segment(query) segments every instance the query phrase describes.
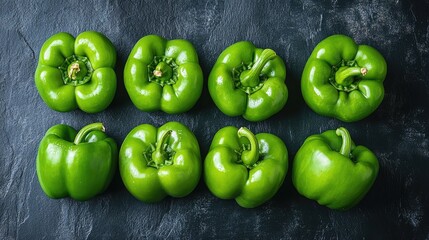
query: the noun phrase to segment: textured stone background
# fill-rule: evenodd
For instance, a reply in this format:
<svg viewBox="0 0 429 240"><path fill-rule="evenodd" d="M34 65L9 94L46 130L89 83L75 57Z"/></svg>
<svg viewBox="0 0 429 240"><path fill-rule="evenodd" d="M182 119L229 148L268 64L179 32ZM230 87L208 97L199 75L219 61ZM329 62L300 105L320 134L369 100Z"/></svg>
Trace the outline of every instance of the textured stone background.
<svg viewBox="0 0 429 240"><path fill-rule="evenodd" d="M429 238L429 131L429 33L429 0L401 1L397 0L321 1L314 0L288 1L162 1L63 1L22 1L2 0L0 7L0 239L60 238L72 239L173 238L301 238L305 239L356 238L394 238L413 239ZM120 145L130 129L142 123L159 125L172 120L183 122L193 130L200 143L203 157L207 152L211 139L217 130L226 125L246 126L255 132L269 132L280 136L288 146L291 165L294 155L306 136L343 125L349 129L355 141L372 149L379 158L381 168L378 178L368 194L358 206L346 212L332 211L300 196L292 186L289 172L282 188L271 201L255 209L242 209L233 201L220 200L211 195L202 181L192 194L182 199L169 198L157 204L145 204L138 201L126 191L118 174L105 194L86 202L77 202L69 199L53 200L46 197L40 188L35 169L35 158L39 142L48 128L54 124L65 123L77 128L96 121L104 121L108 132ZM186 38L196 46L206 78L217 57L224 48L239 40L250 40L258 46L274 49L286 62L288 72L286 81L290 92L288 103L282 111L267 121L251 123L239 118L226 117L214 105L205 86L203 94L196 106L187 113L179 115L140 112L132 104L123 86L123 67L130 51L139 38L148 34L158 34L168 38ZM336 120L319 116L306 107L300 92L300 75L307 59L315 45L324 38L337 32L353 37L357 42L374 46L384 55L388 63L388 74L385 83L386 96L378 111L360 122L346 124ZM41 46L48 37L62 30L75 35L86 30L95 30L104 33L116 46L118 54L117 68L118 88L113 104L105 111L97 114L86 114L80 111L58 113L48 108L38 95L33 78Z"/></svg>

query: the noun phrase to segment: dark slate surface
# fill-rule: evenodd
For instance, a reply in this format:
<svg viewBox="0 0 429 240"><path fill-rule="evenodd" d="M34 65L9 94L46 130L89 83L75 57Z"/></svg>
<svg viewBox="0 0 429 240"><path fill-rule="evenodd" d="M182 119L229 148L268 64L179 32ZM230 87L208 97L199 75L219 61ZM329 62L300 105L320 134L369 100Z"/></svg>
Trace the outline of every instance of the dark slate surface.
<svg viewBox="0 0 429 240"><path fill-rule="evenodd" d="M265 1L260 3L244 1L168 1L160 3L156 1L97 1L85 3L81 1L20 1L2 0L0 4L0 194L0 239L60 238L64 239L180 238L299 238L307 239L354 238L389 238L420 239L429 238L429 135L428 128L429 98L429 1L370 0L366 1ZM202 181L192 194L182 199L169 198L157 204L145 204L138 201L126 191L118 174L105 194L86 202L77 202L70 199L53 200L46 197L40 188L35 169L35 158L39 141L50 126L60 123L65 123L77 128L95 121L104 121L108 132L120 144L131 129L142 123L159 125L172 120L183 122L194 131L201 145L202 157L206 155L211 139L217 130L226 125L246 126L255 132L269 132L281 136L288 148L290 161L307 135L342 126L349 129L355 141L372 149L378 157L381 168L374 186L358 206L346 212L330 210L300 196L291 184L290 171L281 190L271 201L255 209L242 209L233 201L220 200L212 196ZM199 54L202 67L206 78L221 51L236 41L249 40L261 47L274 49L287 65L287 83L290 95L287 105L280 113L263 122L251 123L239 118L226 117L215 107L205 87L198 104L188 113L177 115L139 112L132 104L123 86L123 67L130 51L139 38L148 34L158 34L168 38L184 38L193 42ZM306 107L300 92L300 76L306 61L315 45L327 36L338 33L349 35L358 42L374 46L386 57L389 71L385 83L386 96L378 111L360 122L346 124L336 120L319 116ZM105 111L97 114L86 114L80 111L58 113L48 108L38 95L33 78L41 45L52 34L63 31L76 35L85 30L95 30L104 33L116 46L118 54L117 68L118 88L113 104Z"/></svg>

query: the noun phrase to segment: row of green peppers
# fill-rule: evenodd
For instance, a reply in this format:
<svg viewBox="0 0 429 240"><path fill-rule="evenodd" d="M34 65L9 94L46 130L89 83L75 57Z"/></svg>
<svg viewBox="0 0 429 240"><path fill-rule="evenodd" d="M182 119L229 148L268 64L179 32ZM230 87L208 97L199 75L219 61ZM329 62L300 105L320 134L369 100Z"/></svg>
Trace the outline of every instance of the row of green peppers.
<svg viewBox="0 0 429 240"><path fill-rule="evenodd" d="M365 45L358 45L349 37L342 35L333 35L320 42L315 48L308 60L302 73L301 86L302 94L307 105L318 114L337 118L346 122L352 122L365 118L377 109L384 96L383 82L386 76L387 66L383 57L375 48ZM88 113L100 112L109 106L115 95L117 82L114 69L116 61L116 51L111 41L99 32L88 31L80 34L75 38L67 33L58 33L46 40L41 49L35 76L35 82L40 96L50 108L63 112L79 108ZM159 110L172 114L180 113L190 110L196 103L200 97L203 85L203 75L195 48L189 41L180 39L170 41L155 35L150 35L142 38L136 43L129 56L124 69L124 83L130 99L139 110L151 112ZM279 112L286 104L288 97L288 90L285 83L286 69L284 62L273 50L258 48L250 42L242 41L231 45L222 52L213 67L208 78L208 89L215 104L227 116L241 116L250 121L262 121Z"/></svg>
<svg viewBox="0 0 429 240"><path fill-rule="evenodd" d="M198 140L189 128L178 122L169 122L157 128L149 124L143 124L132 129L126 137L119 151L115 141L106 135L104 126L100 123L89 124L78 132L70 126L61 124L51 127L40 142L36 163L38 179L44 192L51 198L69 197L83 201L94 197L107 189L118 167L123 183L130 193L139 200L145 202L158 202L168 196L175 197L185 197L197 187L204 168L204 180L210 192L222 199L235 199L240 206L247 208L257 207L271 199L282 186L288 170L288 149L280 138L272 134L264 133L253 134L249 129L230 126L222 128L215 134L203 164ZM341 127L308 137L295 155L292 171L292 181L298 192L304 196L330 208L344 210L353 207L362 199L372 186L378 173L379 165L376 157L367 147L355 145L348 131Z"/></svg>

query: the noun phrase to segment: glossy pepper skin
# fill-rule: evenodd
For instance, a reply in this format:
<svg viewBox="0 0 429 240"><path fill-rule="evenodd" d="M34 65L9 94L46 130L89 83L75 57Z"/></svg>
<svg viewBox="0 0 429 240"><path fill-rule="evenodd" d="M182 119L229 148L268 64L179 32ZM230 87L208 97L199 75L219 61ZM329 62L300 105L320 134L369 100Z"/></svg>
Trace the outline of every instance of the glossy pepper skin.
<svg viewBox="0 0 429 240"><path fill-rule="evenodd" d="M366 194L373 184L377 176L379 169L379 164L375 155L367 148L363 146L355 146L347 129L341 127L336 130L329 130L321 134L308 137L298 151L294 159L292 171L292 180L294 185L300 194L332 209L346 210L356 205Z"/></svg>
<svg viewBox="0 0 429 240"><path fill-rule="evenodd" d="M114 69L116 58L116 52L114 47L110 40L100 33L92 31L81 32L75 39L70 33L61 32L56 34L47 39L43 45L40 52L38 65L35 74L35 84L42 99L48 106L54 110L62 112L67 112L78 108L88 113L94 113L102 111L109 106L113 99L116 91L116 75Z"/></svg>
<svg viewBox="0 0 429 240"><path fill-rule="evenodd" d="M193 133L184 125L178 122L169 122L158 128L148 124L143 124L136 127L128 134L123 143L120 150L120 161L119 166L122 179L126 187L131 194L139 200L148 203L162 201L166 196L179 197L183 197L191 193L198 184L201 174L201 159L199 145L197 140Z"/></svg>
<svg viewBox="0 0 429 240"><path fill-rule="evenodd" d="M215 135L204 163L205 181L210 191L216 196L222 199L235 199L240 206L246 208L254 208L266 202L274 196L281 186L285 178L288 167L288 152L286 147L282 140L274 135L266 133L260 133L256 135L246 128L242 128L238 129L232 126L228 126L219 130Z"/></svg>
<svg viewBox="0 0 429 240"><path fill-rule="evenodd" d="M160 110L170 114L182 113L191 109L195 104L201 95L203 83L203 74L198 60L198 56L193 46L189 41L180 39L172 40L167 40L159 36L153 35L149 35L140 39L133 48L126 63L124 71L124 80L126 89L134 105L139 109L143 111L150 112Z"/></svg>
<svg viewBox="0 0 429 240"><path fill-rule="evenodd" d="M387 65L385 60L381 54L373 47L365 45L358 45L350 37L342 35L333 35L323 40L316 46L308 60L302 73L301 90L305 101L310 108L317 113L324 116L333 117L345 122L352 122L360 120L366 117L376 110L384 98L384 89L383 82L386 76L387 70Z"/></svg>
<svg viewBox="0 0 429 240"><path fill-rule="evenodd" d="M273 50L256 48L251 42L245 41L241 41L230 46L222 52L211 71L208 82L208 87L211 97L218 108L225 114L229 116L241 116L250 121L261 121L266 119L278 112L283 108L287 101L288 95L288 90L285 83L286 75L286 68L282 60Z"/></svg>
<svg viewBox="0 0 429 240"><path fill-rule="evenodd" d="M51 198L59 198L70 197L76 200L87 200L103 192L109 185L116 170L118 160L118 150L115 141L104 133L104 126L100 123L94 123L84 127L77 133L75 129L67 125L60 124L52 127L47 131L40 143L36 163L39 181L44 192Z"/></svg>

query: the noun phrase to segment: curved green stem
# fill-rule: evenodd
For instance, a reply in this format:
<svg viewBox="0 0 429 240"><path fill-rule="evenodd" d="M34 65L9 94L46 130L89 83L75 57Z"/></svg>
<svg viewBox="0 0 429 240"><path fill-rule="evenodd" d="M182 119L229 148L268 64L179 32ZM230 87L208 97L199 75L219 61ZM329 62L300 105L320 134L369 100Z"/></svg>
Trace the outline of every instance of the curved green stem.
<svg viewBox="0 0 429 240"><path fill-rule="evenodd" d="M241 155L241 159L244 164L249 168L250 167L258 161L259 157L259 145L257 140L254 134L248 129L244 127L242 127L238 130L237 135L240 137L244 137L248 139L250 143L250 149L248 150L244 150Z"/></svg>
<svg viewBox="0 0 429 240"><path fill-rule="evenodd" d="M82 141L89 132L97 130L100 131L105 132L105 128L102 123L98 122L97 123L93 123L83 127L77 134L74 140L74 144L76 144L76 145L82 142Z"/></svg>
<svg viewBox="0 0 429 240"><path fill-rule="evenodd" d="M259 77L263 68L266 64L269 61L273 59L276 55L276 54L273 50L269 49L264 49L260 56L249 71L243 72L240 76L240 81L243 86L248 87L254 87L258 85L260 80L259 81Z"/></svg>
<svg viewBox="0 0 429 240"><path fill-rule="evenodd" d="M340 151L340 155L341 154L346 157L350 157L351 147L352 143L351 138L349 131L345 128L343 127L341 127L335 130L337 135L342 137L342 143Z"/></svg>
<svg viewBox="0 0 429 240"><path fill-rule="evenodd" d="M367 70L366 68L356 67L351 67L343 66L342 68L341 66L335 74L335 80L339 85L343 85L345 86L349 85L354 81L354 77L361 77L366 75L367 74Z"/></svg>
<svg viewBox="0 0 429 240"><path fill-rule="evenodd" d="M159 141L157 142L155 151L152 154L152 159L155 163L157 165L163 165L166 159L166 154L167 154L165 150L165 145L167 141L167 139L171 136L172 130L167 130L169 131L164 132Z"/></svg>

